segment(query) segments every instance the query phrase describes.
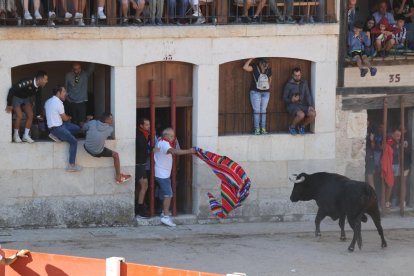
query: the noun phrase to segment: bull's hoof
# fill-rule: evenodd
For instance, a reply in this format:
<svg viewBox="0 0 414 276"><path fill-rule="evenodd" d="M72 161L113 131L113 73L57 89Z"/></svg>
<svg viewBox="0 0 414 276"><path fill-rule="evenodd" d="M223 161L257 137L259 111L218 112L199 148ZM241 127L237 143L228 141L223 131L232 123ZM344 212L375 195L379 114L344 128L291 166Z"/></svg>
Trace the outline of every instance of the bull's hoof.
<svg viewBox="0 0 414 276"><path fill-rule="evenodd" d="M321 237L321 233L320 232L316 232L315 235L315 237L319 237L320 238Z"/></svg>
<svg viewBox="0 0 414 276"><path fill-rule="evenodd" d="M350 246L349 245L348 250L349 252L353 252L354 251L354 247Z"/></svg>
<svg viewBox="0 0 414 276"><path fill-rule="evenodd" d="M340 239L342 241L346 241L346 236L341 236Z"/></svg>
<svg viewBox="0 0 414 276"><path fill-rule="evenodd" d="M387 242L384 241L381 246L383 248L387 247Z"/></svg>

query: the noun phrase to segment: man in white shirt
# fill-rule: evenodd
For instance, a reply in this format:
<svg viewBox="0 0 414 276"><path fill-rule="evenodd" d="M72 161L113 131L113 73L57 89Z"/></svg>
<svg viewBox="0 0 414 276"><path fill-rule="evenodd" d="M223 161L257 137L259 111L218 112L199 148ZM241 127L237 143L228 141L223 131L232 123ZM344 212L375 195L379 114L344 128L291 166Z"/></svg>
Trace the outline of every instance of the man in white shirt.
<svg viewBox="0 0 414 276"><path fill-rule="evenodd" d="M45 104L46 117L47 123L50 133L49 137L54 141L59 142L62 140L68 142L70 146L69 149L69 163L66 169L69 172L75 172L79 171L83 168L75 163L77 148L77 141L73 134L80 132L80 127L70 122L71 116L66 115L63 104L63 101L65 101L66 95L66 89L62 86L57 86L53 91L54 96L48 99Z"/></svg>
<svg viewBox="0 0 414 276"><path fill-rule="evenodd" d="M161 215L161 222L166 225L173 227L177 225L171 220L171 214L169 210L171 201L173 194L171 186L171 172L173 163L173 159L172 155L176 155L195 154L195 149L191 148L186 150L176 149L175 140L176 140L174 131L172 128L168 128L163 130L161 139L157 143L154 156L155 164L155 178L160 188L160 193L163 198L163 212Z"/></svg>

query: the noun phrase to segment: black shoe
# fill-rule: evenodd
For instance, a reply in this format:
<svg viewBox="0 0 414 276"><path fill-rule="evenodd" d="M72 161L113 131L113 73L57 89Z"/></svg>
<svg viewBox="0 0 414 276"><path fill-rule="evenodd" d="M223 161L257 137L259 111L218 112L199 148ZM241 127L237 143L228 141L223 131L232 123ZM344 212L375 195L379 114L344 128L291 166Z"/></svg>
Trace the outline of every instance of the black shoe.
<svg viewBox="0 0 414 276"><path fill-rule="evenodd" d="M163 23L161 19L156 19L155 21L156 25L160 25L159 26L163 25Z"/></svg>
<svg viewBox="0 0 414 276"><path fill-rule="evenodd" d="M242 16L241 19L242 23L243 23L247 24L251 22L251 19L247 16Z"/></svg>
<svg viewBox="0 0 414 276"><path fill-rule="evenodd" d="M139 218L146 219L150 217L145 207L143 206L145 205L139 205L137 209L137 217Z"/></svg>
<svg viewBox="0 0 414 276"><path fill-rule="evenodd" d="M257 16L253 16L251 20L252 23L259 23L259 17Z"/></svg>

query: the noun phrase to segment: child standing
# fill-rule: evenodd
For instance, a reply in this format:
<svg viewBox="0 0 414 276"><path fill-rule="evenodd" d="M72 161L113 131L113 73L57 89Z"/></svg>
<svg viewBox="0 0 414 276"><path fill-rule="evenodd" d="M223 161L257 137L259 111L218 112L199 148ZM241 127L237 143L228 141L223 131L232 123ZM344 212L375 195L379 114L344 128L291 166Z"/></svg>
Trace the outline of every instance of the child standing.
<svg viewBox="0 0 414 276"><path fill-rule="evenodd" d="M353 31L349 32L348 39L348 45L350 53L353 59L357 64L360 70L360 76L363 77L368 73L368 68L369 68L371 76L375 76L377 71L376 67L372 67L365 52L365 47L370 46L371 44L370 40L366 34L366 33L362 32L363 27L363 23L361 21L357 21L354 25Z"/></svg>
<svg viewBox="0 0 414 276"><path fill-rule="evenodd" d="M403 15L397 15L396 18L396 24L393 25L394 28L399 29L399 33L393 35L393 37L395 40L395 44L397 49L401 49L405 48L407 31L405 25L405 16Z"/></svg>

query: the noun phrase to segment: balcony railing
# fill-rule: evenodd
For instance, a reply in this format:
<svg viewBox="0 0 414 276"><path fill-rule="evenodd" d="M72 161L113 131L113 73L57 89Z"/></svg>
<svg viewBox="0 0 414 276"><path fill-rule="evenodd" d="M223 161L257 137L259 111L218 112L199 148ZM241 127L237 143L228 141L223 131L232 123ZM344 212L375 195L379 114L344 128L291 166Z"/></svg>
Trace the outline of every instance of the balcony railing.
<svg viewBox="0 0 414 276"><path fill-rule="evenodd" d="M252 6L245 0L150 0L87 0L83 8L77 0L72 1L32 0L17 1L13 0L2 0L0 6L0 26L97 26L133 26L170 25L229 24L261 24L265 23L282 24L329 23L336 22L334 0L265 0L263 5L259 3L263 0L252 0ZM196 1L199 5L193 5Z"/></svg>

